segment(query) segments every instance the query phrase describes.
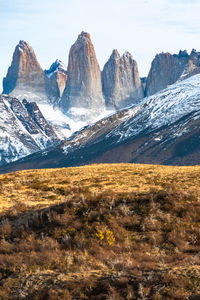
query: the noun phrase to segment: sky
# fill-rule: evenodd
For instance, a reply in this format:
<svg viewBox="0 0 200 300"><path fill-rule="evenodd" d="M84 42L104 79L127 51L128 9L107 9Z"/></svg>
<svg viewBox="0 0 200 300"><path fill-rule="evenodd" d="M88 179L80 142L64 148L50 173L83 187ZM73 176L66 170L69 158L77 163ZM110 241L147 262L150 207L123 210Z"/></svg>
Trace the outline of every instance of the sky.
<svg viewBox="0 0 200 300"><path fill-rule="evenodd" d="M6 75L8 67L10 66L14 49L20 40L24 40L33 47L39 62L44 69L48 68L57 58L62 60L67 65L69 51L72 44L76 41L78 34L82 31L89 32L96 51L98 61L102 70L113 49L117 49L122 55L125 51L129 51L137 62L139 70L141 76L147 76L150 68L151 62L157 53L164 52L177 53L181 49L186 49L190 52L194 48L200 51L200 0L55 0L0 0L0 90L3 77Z"/></svg>

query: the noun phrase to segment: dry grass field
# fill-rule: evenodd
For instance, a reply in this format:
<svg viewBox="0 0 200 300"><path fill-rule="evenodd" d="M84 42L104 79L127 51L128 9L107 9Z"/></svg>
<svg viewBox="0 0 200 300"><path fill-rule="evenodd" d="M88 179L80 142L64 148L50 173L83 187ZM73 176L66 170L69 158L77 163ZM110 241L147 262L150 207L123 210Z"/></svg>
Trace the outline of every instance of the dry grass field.
<svg viewBox="0 0 200 300"><path fill-rule="evenodd" d="M118 300L127 299L151 299L156 300L169 299L200 299L200 167L176 167L145 165L119 164L94 165L72 168L23 171L0 176L0 299L5 300L25 299L29 300L100 299Z"/></svg>
<svg viewBox="0 0 200 300"><path fill-rule="evenodd" d="M95 196L104 192L114 191L116 194L137 193L139 194L148 193L153 190L158 191L164 189L174 189L189 193L199 198L200 196L200 166L188 167L181 167L132 164L102 164L100 165L92 165L80 167L57 169L31 170L12 173L4 175L0 175L0 214L5 214L6 210L10 212L15 209L28 210L34 208L40 208L65 201L76 195L89 193Z"/></svg>

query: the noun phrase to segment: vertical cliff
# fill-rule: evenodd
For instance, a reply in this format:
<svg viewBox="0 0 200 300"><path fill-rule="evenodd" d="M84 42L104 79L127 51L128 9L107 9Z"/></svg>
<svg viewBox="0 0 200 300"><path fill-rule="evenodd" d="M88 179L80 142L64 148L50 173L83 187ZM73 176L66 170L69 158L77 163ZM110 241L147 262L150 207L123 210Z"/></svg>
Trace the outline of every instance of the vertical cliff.
<svg viewBox="0 0 200 300"><path fill-rule="evenodd" d="M89 34L83 31L78 37L77 41L73 45L70 50L69 57L67 73L68 75L66 86L62 97L60 103L60 107L64 113L80 114L81 116L81 111L87 110L87 112L93 110L95 114L99 114L100 112L104 110L105 105L103 96L102 92L101 79L101 72L97 60L94 48Z"/></svg>

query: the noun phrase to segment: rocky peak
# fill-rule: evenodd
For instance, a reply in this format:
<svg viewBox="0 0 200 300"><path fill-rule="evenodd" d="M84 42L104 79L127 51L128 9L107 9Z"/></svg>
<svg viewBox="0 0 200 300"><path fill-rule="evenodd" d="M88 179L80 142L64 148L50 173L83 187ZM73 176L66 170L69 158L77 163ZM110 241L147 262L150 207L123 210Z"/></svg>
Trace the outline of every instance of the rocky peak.
<svg viewBox="0 0 200 300"><path fill-rule="evenodd" d="M112 58L116 60L120 59L120 55L117 49L114 49L110 57L111 60Z"/></svg>
<svg viewBox="0 0 200 300"><path fill-rule="evenodd" d="M193 48L190 55L197 54L198 53L196 49Z"/></svg>
<svg viewBox="0 0 200 300"><path fill-rule="evenodd" d="M22 40L20 40L18 46L25 47L29 47L30 49L30 47L26 41Z"/></svg>
<svg viewBox="0 0 200 300"><path fill-rule="evenodd" d="M77 41L73 44L70 50L69 57L67 72L68 76L65 90L61 99L60 103L60 107L64 113L71 113L73 109L76 115L78 109L87 109L88 111L92 110L98 115L104 108L104 101L102 93L101 80L101 74L98 62L96 56L94 48L89 34L83 31L78 37ZM82 118L87 118L86 114L84 117Z"/></svg>
<svg viewBox="0 0 200 300"><path fill-rule="evenodd" d="M131 53L127 51L126 50L122 56L122 58L128 58L129 60L129 58L133 59L133 57Z"/></svg>
<svg viewBox="0 0 200 300"><path fill-rule="evenodd" d="M119 52L115 49L112 53L109 59L105 65L103 69L102 76L102 83L103 91L107 106L118 109L124 107L128 105L135 104L144 97L143 87L140 78L138 70L136 61L134 60L132 56L129 52L125 52L120 58Z"/></svg>
<svg viewBox="0 0 200 300"><path fill-rule="evenodd" d="M89 33L82 31L81 34L78 35L78 37L77 41L80 41L78 42L89 40L91 43L91 38Z"/></svg>
<svg viewBox="0 0 200 300"><path fill-rule="evenodd" d="M155 58L152 63L150 71L147 79L146 88L146 95L149 96L154 94L159 91L176 82L187 78L193 75L200 73L200 53L193 49L190 56L186 50L182 51L181 49L178 54L163 53L157 54Z"/></svg>
<svg viewBox="0 0 200 300"><path fill-rule="evenodd" d="M66 75L67 75L67 68L61 60L57 59L56 60L53 64L52 62L52 64L48 70L45 70L45 74L49 77L51 77L52 76L54 72L60 72Z"/></svg>
<svg viewBox="0 0 200 300"><path fill-rule="evenodd" d="M66 85L67 77L67 69L63 62L61 60L57 59L50 67L48 70L45 70L46 78L46 91L48 98L49 98L51 103L55 104L57 101L62 95Z"/></svg>
<svg viewBox="0 0 200 300"><path fill-rule="evenodd" d="M178 55L177 54L173 55L167 52L168 53L163 53L157 54L152 63L151 68L149 74L147 78L146 89L146 95L148 96L152 95L161 90L174 83L179 79L180 79L186 68L188 63L189 57L186 51L180 51Z"/></svg>
<svg viewBox="0 0 200 300"><path fill-rule="evenodd" d="M30 47L26 41L22 40L20 40L17 46L15 47L21 51L26 51L27 50L32 52L33 51L31 47Z"/></svg>
<svg viewBox="0 0 200 300"><path fill-rule="evenodd" d="M29 100L39 101L37 102L45 101L46 103L45 82L45 76L43 71L40 65L37 60L36 56L32 47L27 44L24 40L20 40L18 45L16 47L13 56L11 65L8 70L7 74L3 81L3 93L12 95L21 99L26 98Z"/></svg>
<svg viewBox="0 0 200 300"><path fill-rule="evenodd" d="M192 61L195 65L196 67L200 67L200 52L198 52L194 49L193 48L190 54L189 59L192 60Z"/></svg>
<svg viewBox="0 0 200 300"><path fill-rule="evenodd" d="M178 56L179 58L184 57L189 57L189 55L187 51L188 50L182 50L184 51L180 50ZM176 54L175 55L176 57Z"/></svg>

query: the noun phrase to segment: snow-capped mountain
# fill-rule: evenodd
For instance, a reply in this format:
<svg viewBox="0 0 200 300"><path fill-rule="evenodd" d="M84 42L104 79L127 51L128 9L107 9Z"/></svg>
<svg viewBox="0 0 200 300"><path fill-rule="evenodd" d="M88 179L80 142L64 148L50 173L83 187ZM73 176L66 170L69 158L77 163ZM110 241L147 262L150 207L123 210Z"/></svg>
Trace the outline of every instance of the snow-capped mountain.
<svg viewBox="0 0 200 300"><path fill-rule="evenodd" d="M57 105L57 101L59 100L62 95L66 85L67 77L67 69L63 62L58 59L50 66L49 70L45 70L45 75L46 89L46 93L49 100L50 98L50 103L54 104L54 106Z"/></svg>
<svg viewBox="0 0 200 300"><path fill-rule="evenodd" d="M170 86L166 89L152 96L145 98L141 104L136 107L129 107L99 121L93 125L87 127L76 133L64 143L49 151L42 152L25 158L5 168L2 172L10 170L32 168L37 161L37 168L73 166L89 163L100 162L127 162L156 163L180 165L192 165L200 163L200 74Z"/></svg>
<svg viewBox="0 0 200 300"><path fill-rule="evenodd" d="M198 127L199 117L200 75L194 75L200 73L200 53L193 49L190 55L185 51L181 51L177 54L163 53L157 55L153 61L148 77L141 79L137 67L137 63L129 52L125 52L121 57L115 49L101 72L90 35L83 31L71 48L67 67L58 59L52 64L48 70L43 70L37 59L33 48L21 40L15 49L11 65L3 82L4 94L0 99L0 166L30 155L34 155L23 160L23 164L29 161L28 167L52 166L61 166L76 165L94 162L139 162L173 164L192 164L199 163L198 153L199 149ZM56 146L56 150L53 150L54 145L62 141L63 145ZM35 165L30 162L40 160ZM42 152L45 148L45 158ZM179 146L181 140L184 145ZM129 104L130 108L124 108ZM42 153L34 154L38 151Z"/></svg>
<svg viewBox="0 0 200 300"><path fill-rule="evenodd" d="M49 70L45 70L46 75L50 78L54 73L60 72L66 75L67 75L67 68L61 60L57 59L56 60L50 67Z"/></svg>
<svg viewBox="0 0 200 300"><path fill-rule="evenodd" d="M42 150L57 144L60 140L53 128L46 120L35 102L30 103L25 100L21 101L15 98L1 94L0 99L0 166L28 155L37 151Z"/></svg>

